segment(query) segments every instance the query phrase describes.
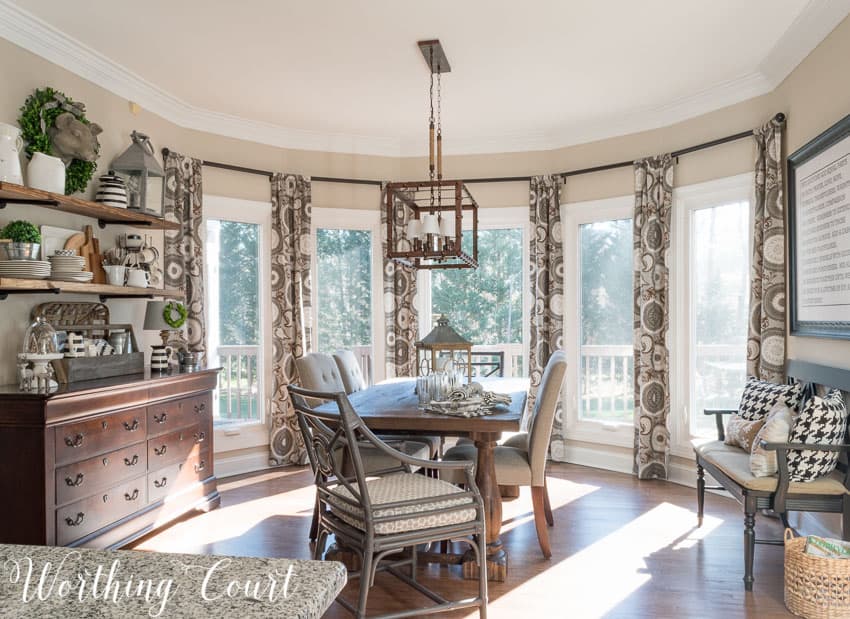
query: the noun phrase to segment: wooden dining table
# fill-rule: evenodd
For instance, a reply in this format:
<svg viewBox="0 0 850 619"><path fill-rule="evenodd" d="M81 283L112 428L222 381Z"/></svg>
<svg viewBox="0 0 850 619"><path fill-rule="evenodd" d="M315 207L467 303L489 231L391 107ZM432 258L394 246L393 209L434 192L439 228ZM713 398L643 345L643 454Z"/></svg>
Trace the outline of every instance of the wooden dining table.
<svg viewBox="0 0 850 619"><path fill-rule="evenodd" d="M415 389L415 379L394 379L348 395L350 402L369 428L374 431L469 437L477 446L476 482L483 499L485 508L488 573L488 580L505 581L508 571L508 557L500 538L502 519L502 502L495 471L494 450L503 432L516 432L520 430L527 399L528 379L503 379L491 378L479 380L487 391L511 394L511 405L498 405L492 414L467 418L428 412L420 408ZM464 578L478 579L478 572L471 554L463 562ZM331 403L318 408L326 412L336 412L336 405Z"/></svg>

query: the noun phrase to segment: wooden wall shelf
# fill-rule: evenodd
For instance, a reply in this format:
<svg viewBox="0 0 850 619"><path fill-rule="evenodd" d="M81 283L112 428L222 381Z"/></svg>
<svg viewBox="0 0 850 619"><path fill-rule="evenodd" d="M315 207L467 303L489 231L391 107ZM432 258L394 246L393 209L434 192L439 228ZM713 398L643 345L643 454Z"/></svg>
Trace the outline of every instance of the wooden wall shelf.
<svg viewBox="0 0 850 619"><path fill-rule="evenodd" d="M146 214L131 210L109 206L94 202L73 197L30 188L15 184L0 181L0 208L4 208L8 204L26 204L75 214L96 219L101 229L109 224L118 224L153 230L179 230L179 224Z"/></svg>
<svg viewBox="0 0 850 619"><path fill-rule="evenodd" d="M10 294L48 294L53 293L88 294L99 295L102 299L113 298L125 298L164 297L176 299L184 299L183 291L170 289L142 288L89 283L67 282L53 280L23 279L0 277L0 300L4 299Z"/></svg>

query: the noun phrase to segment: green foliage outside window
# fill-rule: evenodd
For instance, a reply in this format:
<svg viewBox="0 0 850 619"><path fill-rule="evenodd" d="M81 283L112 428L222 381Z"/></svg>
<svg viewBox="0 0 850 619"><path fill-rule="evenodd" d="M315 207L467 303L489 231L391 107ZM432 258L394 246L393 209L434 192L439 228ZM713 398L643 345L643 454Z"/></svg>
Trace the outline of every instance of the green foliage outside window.
<svg viewBox="0 0 850 619"><path fill-rule="evenodd" d="M478 240L479 264L478 269L459 269L433 270L431 283L432 309L435 323L440 314L446 314L453 328L476 345L488 345L512 343L521 343L524 326L522 297L523 283L523 248L521 228L479 230ZM465 241L472 235L465 234Z"/></svg>
<svg viewBox="0 0 850 619"><path fill-rule="evenodd" d="M372 345L371 318L372 314L371 265L371 232L364 230L330 229L317 229L317 280L314 284L318 292L318 351L331 354L338 349Z"/></svg>
<svg viewBox="0 0 850 619"><path fill-rule="evenodd" d="M259 238L260 229L259 225L230 221L220 221L220 229L219 284L219 315L220 325L219 336L221 345L259 345L259 318L258 314Z"/></svg>

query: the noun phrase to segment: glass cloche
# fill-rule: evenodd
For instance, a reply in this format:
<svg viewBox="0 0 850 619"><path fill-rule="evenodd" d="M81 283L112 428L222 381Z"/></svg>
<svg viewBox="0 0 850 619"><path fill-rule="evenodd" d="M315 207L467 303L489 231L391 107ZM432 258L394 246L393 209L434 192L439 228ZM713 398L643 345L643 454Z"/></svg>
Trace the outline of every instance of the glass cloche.
<svg viewBox="0 0 850 619"><path fill-rule="evenodd" d="M22 353L29 355L40 355L55 354L59 352L57 346L57 336L56 332L52 326L39 316L26 330L22 349Z"/></svg>

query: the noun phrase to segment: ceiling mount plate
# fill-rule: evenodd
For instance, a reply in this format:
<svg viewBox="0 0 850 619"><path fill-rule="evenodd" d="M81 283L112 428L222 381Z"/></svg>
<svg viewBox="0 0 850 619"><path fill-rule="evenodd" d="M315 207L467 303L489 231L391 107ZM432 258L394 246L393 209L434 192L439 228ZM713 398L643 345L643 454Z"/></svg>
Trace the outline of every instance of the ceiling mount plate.
<svg viewBox="0 0 850 619"><path fill-rule="evenodd" d="M419 41L418 45L422 53L426 63L430 68L432 73L447 73L451 71L451 68L439 39L431 40ZM433 63L432 60L431 50L433 50Z"/></svg>

